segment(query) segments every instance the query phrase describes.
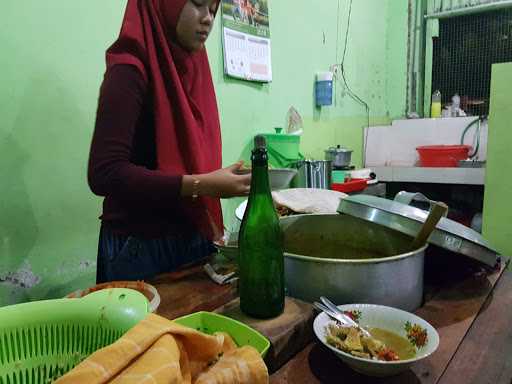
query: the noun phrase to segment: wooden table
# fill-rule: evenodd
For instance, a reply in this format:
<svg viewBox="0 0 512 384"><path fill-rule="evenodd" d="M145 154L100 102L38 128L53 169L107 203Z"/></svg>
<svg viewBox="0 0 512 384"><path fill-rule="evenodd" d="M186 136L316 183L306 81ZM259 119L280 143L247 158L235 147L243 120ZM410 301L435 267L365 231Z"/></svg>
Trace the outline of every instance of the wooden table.
<svg viewBox="0 0 512 384"><path fill-rule="evenodd" d="M505 271L504 264L501 269L490 275L475 273L451 281L443 280L426 289L427 293L425 305L416 313L429 322L438 330L441 342L438 351L430 357L414 365L411 370L393 378L381 379L370 378L357 374L347 367L331 352L315 341L309 342L307 346L271 376L271 384L291 383L295 384L336 383L437 383L444 384L473 383L512 384L512 272ZM210 281L200 266L182 272L162 276L152 282L158 289L162 298L159 314L171 319L197 310L213 310L226 304L236 297L236 289L232 286L220 286Z"/></svg>
<svg viewBox="0 0 512 384"><path fill-rule="evenodd" d="M512 272L499 272L487 277L478 277L470 282L466 280L448 289L437 292L417 313L436 328L440 336L440 347L432 356L414 365L412 369L398 376L385 379L369 378L354 372L340 361L334 354L317 342L312 343L272 376L271 384L292 383L296 384L335 383L386 383L407 384L422 383L461 384L476 383L511 384L512 376Z"/></svg>

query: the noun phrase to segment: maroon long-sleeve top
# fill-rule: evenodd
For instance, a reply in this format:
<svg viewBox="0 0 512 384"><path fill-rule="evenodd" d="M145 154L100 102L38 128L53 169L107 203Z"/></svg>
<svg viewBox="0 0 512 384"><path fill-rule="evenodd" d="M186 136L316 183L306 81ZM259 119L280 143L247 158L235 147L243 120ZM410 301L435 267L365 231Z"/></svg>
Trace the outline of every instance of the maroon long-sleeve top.
<svg viewBox="0 0 512 384"><path fill-rule="evenodd" d="M147 237L159 237L172 234L190 232L192 228L180 208L182 175L169 175L156 170L156 154L153 106L148 86L140 72L132 65L116 65L107 70L101 87L96 122L89 159L88 179L91 190L96 194L104 197L102 220L110 229L117 233Z"/></svg>

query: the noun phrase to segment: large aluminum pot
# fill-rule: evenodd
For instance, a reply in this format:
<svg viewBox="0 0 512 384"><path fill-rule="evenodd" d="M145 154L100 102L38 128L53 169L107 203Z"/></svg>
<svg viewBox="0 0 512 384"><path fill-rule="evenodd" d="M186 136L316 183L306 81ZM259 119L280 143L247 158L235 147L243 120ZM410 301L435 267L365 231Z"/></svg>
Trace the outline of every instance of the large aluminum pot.
<svg viewBox="0 0 512 384"><path fill-rule="evenodd" d="M300 215L281 218L281 225L284 234L285 250L285 271L288 294L308 302L313 302L323 295L329 297L337 304L356 303L368 303L385 305L409 311L413 311L421 306L423 297L423 285L424 253L427 246L410 252L409 248L413 238L388 228L347 215L337 214L316 214L314 215Z"/></svg>
<svg viewBox="0 0 512 384"><path fill-rule="evenodd" d="M326 150L325 151L325 159L332 162L333 168L345 168L350 166L351 160L351 156L353 151L342 147L339 145L336 147L332 147Z"/></svg>
<svg viewBox="0 0 512 384"><path fill-rule="evenodd" d="M324 160L303 160L296 163L295 166L298 170L298 175L293 179L292 183L295 188L306 188L329 189L331 188L332 180L332 162Z"/></svg>

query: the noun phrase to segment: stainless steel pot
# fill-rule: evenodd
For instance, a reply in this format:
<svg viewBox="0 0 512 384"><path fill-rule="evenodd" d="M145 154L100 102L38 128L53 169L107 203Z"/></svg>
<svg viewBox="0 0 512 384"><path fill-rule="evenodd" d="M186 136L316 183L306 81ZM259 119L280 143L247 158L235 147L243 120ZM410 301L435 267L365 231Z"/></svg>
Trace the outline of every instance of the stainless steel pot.
<svg viewBox="0 0 512 384"><path fill-rule="evenodd" d="M350 166L351 160L351 156L353 151L342 147L339 145L336 147L332 147L326 150L325 151L325 159L332 162L332 166L335 168L345 168Z"/></svg>
<svg viewBox="0 0 512 384"><path fill-rule="evenodd" d="M324 160L304 160L296 163L295 166L299 172L292 182L292 185L297 188L309 188L330 189L332 182L332 162Z"/></svg>
<svg viewBox="0 0 512 384"><path fill-rule="evenodd" d="M421 306L423 295L423 283L424 253L427 246L410 252L409 248L412 238L397 231L347 215L300 215L281 218L281 225L284 234L285 248L285 266L286 282L289 295L311 303L322 295L332 298L337 304L354 303L370 303L391 306L409 311L413 311Z"/></svg>

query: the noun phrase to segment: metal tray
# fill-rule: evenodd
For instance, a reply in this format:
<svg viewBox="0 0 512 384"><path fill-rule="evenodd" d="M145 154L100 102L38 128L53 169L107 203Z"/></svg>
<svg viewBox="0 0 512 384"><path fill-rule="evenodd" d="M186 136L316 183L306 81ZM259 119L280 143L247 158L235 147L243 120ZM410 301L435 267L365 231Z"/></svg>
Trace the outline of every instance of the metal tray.
<svg viewBox="0 0 512 384"><path fill-rule="evenodd" d="M338 212L356 217L385 226L411 236L415 237L428 215L428 211L395 201L368 195L351 195L342 200L338 208ZM442 218L429 238L428 242L440 247L466 256L482 263L487 267L493 269L499 266L501 259L497 251L477 232L461 224L446 218Z"/></svg>

